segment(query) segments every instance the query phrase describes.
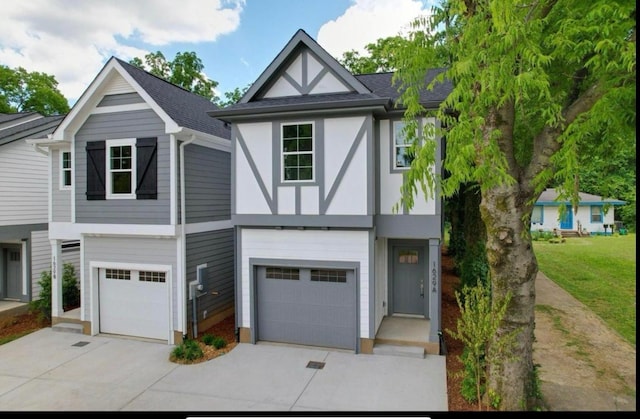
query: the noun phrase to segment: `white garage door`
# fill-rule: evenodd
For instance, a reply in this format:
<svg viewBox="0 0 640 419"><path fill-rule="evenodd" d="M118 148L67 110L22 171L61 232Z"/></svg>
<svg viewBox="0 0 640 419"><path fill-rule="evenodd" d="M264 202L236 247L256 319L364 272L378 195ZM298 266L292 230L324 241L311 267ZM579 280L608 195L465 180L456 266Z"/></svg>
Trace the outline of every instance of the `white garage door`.
<svg viewBox="0 0 640 419"><path fill-rule="evenodd" d="M99 273L100 319L100 333L107 333L166 340L169 340L169 319L168 286L166 280L166 272L142 271L120 269L100 268Z"/></svg>

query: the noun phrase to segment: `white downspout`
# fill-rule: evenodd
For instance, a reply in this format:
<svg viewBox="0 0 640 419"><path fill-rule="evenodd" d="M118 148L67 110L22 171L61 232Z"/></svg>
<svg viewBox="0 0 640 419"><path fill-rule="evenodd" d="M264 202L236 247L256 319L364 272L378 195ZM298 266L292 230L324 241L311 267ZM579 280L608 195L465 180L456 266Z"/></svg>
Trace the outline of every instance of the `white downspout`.
<svg viewBox="0 0 640 419"><path fill-rule="evenodd" d="M180 200L181 240L182 277L184 282L180 285L184 287L184 294L187 298L183 298L183 336L186 336L188 328L187 314L187 310L189 290L187 288L186 245L186 195L185 191L186 189L184 155L184 150L185 146L195 141L195 135L192 134L189 139L183 142L179 146L180 176Z"/></svg>

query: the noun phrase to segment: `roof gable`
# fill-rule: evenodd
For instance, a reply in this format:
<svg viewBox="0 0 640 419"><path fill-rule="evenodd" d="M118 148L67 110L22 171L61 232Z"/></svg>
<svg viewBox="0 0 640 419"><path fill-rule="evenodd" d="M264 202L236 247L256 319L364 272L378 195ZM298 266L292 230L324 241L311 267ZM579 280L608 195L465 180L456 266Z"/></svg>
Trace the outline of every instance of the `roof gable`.
<svg viewBox="0 0 640 419"><path fill-rule="evenodd" d="M141 96L146 104L164 121L166 133L176 133L184 128L228 139L230 138L230 129L222 121L209 117L207 112L217 109L217 106L205 98L166 81L146 71L125 62L115 57L111 57L79 99L70 112L54 133L54 140L61 140L68 139L81 126L101 100L107 95L135 92Z"/></svg>
<svg viewBox="0 0 640 419"><path fill-rule="evenodd" d="M347 70L303 30L299 29L287 44L251 86L242 98L239 103L247 103L257 99L307 95L312 94L343 93L353 92L360 93L370 93L369 89Z"/></svg>

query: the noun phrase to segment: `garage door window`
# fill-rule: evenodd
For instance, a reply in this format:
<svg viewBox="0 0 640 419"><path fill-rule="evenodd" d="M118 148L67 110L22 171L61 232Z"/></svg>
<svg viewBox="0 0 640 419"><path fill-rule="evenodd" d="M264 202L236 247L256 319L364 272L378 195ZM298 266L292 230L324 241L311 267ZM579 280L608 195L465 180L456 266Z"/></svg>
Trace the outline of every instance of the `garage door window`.
<svg viewBox="0 0 640 419"><path fill-rule="evenodd" d="M167 273L163 272L143 271L139 271L139 281L147 282L151 282L162 283L166 282L166 274Z"/></svg>
<svg viewBox="0 0 640 419"><path fill-rule="evenodd" d="M323 270L311 269L311 281L320 282L345 283L347 282L347 271L343 270Z"/></svg>
<svg viewBox="0 0 640 419"><path fill-rule="evenodd" d="M266 267L266 278L271 279L296 280L300 279L299 269L290 268L274 267Z"/></svg>
<svg viewBox="0 0 640 419"><path fill-rule="evenodd" d="M113 269L106 269L105 276L107 279L124 280L130 280L131 278L131 271L129 270Z"/></svg>

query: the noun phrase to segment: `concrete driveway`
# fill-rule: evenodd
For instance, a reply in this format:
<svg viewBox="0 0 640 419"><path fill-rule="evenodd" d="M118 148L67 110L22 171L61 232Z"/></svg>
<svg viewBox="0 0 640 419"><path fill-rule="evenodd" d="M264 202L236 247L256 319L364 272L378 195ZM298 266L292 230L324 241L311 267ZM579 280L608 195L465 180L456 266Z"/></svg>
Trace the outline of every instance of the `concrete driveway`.
<svg viewBox="0 0 640 419"><path fill-rule="evenodd" d="M45 328L12 342L0 346L0 411L180 411L184 412L265 411L385 411L439 412L447 410L446 365L444 356L428 355L424 359L387 355L358 355L348 352L263 343L257 344L239 344L229 353L210 361L192 365L178 365L167 360L173 347L161 343L110 336L91 336L55 331ZM323 369L308 368L309 361L324 362Z"/></svg>

